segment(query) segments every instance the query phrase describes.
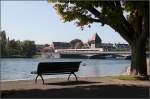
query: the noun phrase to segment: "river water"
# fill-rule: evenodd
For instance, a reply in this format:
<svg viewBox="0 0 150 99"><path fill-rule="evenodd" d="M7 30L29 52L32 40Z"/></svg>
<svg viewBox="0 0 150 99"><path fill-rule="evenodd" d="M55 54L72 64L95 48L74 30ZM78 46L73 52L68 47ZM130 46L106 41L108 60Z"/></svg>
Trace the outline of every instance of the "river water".
<svg viewBox="0 0 150 99"><path fill-rule="evenodd" d="M76 73L78 77L86 77L101 76L105 76L120 75L124 74L128 66L130 66L130 60L116 60L92 59L52 59L40 58L36 59L20 58L9 58L5 59L1 59L1 65L0 69L1 71L1 77L0 77L2 81L17 80L22 80L26 79L27 80L34 79L36 75L30 74L30 72L36 70L39 62L46 62L69 61L82 61L81 65L80 63L79 71ZM50 78L63 77L67 77L68 75L48 75L44 76L45 79Z"/></svg>

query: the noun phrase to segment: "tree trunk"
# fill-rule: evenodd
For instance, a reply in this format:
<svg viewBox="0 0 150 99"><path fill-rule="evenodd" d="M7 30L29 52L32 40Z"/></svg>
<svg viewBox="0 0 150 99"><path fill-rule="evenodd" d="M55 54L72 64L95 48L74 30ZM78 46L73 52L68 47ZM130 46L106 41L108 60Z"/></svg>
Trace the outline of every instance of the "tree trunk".
<svg viewBox="0 0 150 99"><path fill-rule="evenodd" d="M146 41L145 40L143 41L133 41L136 42L131 45L132 49L131 65L130 72L131 75L138 75L147 76L147 69L146 54Z"/></svg>

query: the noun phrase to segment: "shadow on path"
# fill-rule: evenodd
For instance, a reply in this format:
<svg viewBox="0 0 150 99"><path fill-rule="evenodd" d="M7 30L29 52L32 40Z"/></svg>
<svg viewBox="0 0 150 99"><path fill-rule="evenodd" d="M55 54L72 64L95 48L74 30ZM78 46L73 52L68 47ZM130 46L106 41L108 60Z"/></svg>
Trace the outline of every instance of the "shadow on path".
<svg viewBox="0 0 150 99"><path fill-rule="evenodd" d="M76 85L80 85L89 84L98 83L102 83L100 82L96 82L82 81L66 81L64 82L59 82L49 83L45 83L45 85L59 85L63 86Z"/></svg>
<svg viewBox="0 0 150 99"><path fill-rule="evenodd" d="M70 88L51 89L43 89L23 90L14 91L16 90L8 91L6 91L2 92L2 97L9 98L73 98L71 97L78 98L148 98L149 96L149 87L138 86L116 85L91 85L87 86L77 86ZM57 83L60 84L66 85L65 83ZM45 85L48 86L50 85ZM71 83L70 81L69 83ZM51 82L50 84L52 84Z"/></svg>

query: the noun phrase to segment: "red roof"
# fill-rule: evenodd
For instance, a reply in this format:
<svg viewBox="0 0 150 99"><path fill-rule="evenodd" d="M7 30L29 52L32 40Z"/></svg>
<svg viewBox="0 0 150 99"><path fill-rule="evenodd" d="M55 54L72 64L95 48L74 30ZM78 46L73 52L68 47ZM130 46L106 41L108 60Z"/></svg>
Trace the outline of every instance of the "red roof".
<svg viewBox="0 0 150 99"><path fill-rule="evenodd" d="M90 41L92 41L101 42L101 38L99 37L97 33L96 33L91 37Z"/></svg>

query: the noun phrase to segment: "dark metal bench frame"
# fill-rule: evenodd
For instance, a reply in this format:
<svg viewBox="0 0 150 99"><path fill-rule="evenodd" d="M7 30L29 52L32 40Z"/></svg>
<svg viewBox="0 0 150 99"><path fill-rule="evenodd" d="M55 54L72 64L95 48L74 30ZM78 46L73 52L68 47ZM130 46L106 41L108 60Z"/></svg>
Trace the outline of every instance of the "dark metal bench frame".
<svg viewBox="0 0 150 99"><path fill-rule="evenodd" d="M40 76L42 80L42 81L44 85L44 80L42 76L43 75L52 75L65 74L69 74L68 79L69 80L72 73L75 77L76 79L76 81L78 81L77 77L75 73L76 72L78 71L79 67L79 66L81 62L48 62L50 63L42 62L44 63L39 63L38 66L37 71L34 71L30 73L33 74L37 74L37 75L35 79L35 83L37 83L37 78ZM61 66L61 63L65 63L62 65L66 64L64 65L68 67L68 65L69 67L71 63L73 65L73 69L65 71L62 70L66 70L64 69L66 68L62 69L61 67L62 71L61 70L60 71L58 67L57 66L58 72L56 69L53 73L53 71L46 71L45 73L45 70L41 70L39 73L39 70L41 66L41 64L45 64L46 68L48 65L50 69L50 65L54 64L52 63L59 65L60 64ZM43 66L42 68L44 68Z"/></svg>

